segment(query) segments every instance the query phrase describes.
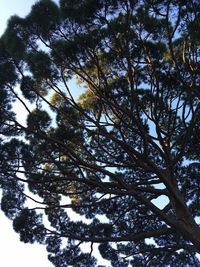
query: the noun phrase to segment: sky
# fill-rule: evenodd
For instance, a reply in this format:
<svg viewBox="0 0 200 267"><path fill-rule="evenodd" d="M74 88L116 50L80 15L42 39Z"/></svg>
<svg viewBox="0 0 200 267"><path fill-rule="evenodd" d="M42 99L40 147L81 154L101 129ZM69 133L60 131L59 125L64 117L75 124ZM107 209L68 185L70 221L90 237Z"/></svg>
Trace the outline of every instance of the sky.
<svg viewBox="0 0 200 267"><path fill-rule="evenodd" d="M4 214L0 210L0 249L1 253L0 262L0 266L10 267L14 266L27 267L36 267L34 266L43 267L53 267L53 265L48 261L45 246L40 245L36 244L25 244L19 241L19 234L15 233L12 227L12 222L6 218ZM38 1L34 0L0 0L0 36L2 35L6 27L8 18L13 15L18 15L22 17L28 14L32 5Z"/></svg>

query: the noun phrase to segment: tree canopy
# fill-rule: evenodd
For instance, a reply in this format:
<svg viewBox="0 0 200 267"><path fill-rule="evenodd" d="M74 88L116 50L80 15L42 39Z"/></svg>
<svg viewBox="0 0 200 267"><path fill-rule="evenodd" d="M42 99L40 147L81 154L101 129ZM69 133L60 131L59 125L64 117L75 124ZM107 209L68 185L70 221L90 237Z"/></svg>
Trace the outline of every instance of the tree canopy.
<svg viewBox="0 0 200 267"><path fill-rule="evenodd" d="M46 245L49 259L56 267L79 266L100 266L98 253L108 261L108 265L117 267L140 266L199 266L200 262L197 256L200 251L200 165L199 161L200 147L200 2L196 0L175 1L171 0L147 0L60 0L59 5L50 0L41 0L34 5L30 13L24 18L14 16L10 18L5 32L0 39L0 140L0 183L2 191L1 209L13 222L13 229L19 233L21 242L38 242ZM26 124L20 122L20 114L15 114L13 107L16 102L23 106L27 114Z"/></svg>

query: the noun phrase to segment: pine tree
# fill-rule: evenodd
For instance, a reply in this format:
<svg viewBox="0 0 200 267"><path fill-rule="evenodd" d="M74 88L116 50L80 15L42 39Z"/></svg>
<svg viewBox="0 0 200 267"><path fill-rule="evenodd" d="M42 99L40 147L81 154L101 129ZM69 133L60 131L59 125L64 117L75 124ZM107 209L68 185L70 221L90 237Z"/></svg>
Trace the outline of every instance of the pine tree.
<svg viewBox="0 0 200 267"><path fill-rule="evenodd" d="M22 18L15 16L10 18L7 28L0 40L0 97L1 109L0 118L1 140L0 182L2 190L1 208L13 222L13 227L23 242L38 242L46 245L50 260L56 267L73 266L99 266L96 257L96 249L113 266L199 266L197 255L200 251L199 200L200 156L200 62L200 4L198 0L173 1L113 0L60 0L59 6L50 0L41 0L34 5L28 17ZM21 114L14 114L12 109L13 101L19 102L27 111L27 123L23 126L18 119Z"/></svg>

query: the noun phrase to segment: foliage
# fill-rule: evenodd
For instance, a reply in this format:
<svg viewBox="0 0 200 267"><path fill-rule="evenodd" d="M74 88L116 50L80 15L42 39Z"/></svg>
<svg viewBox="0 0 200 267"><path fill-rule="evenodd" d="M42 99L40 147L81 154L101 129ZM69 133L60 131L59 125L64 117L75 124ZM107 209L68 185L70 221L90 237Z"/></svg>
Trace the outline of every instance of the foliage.
<svg viewBox="0 0 200 267"><path fill-rule="evenodd" d="M200 72L200 27L200 4L198 0L172 1L114 0L107 1L99 0L60 1L59 6L50 0L41 0L33 6L29 15L23 19L15 16L10 19L6 30L0 40L0 102L1 106L0 121L1 140L0 149L0 183L2 190L1 208L9 218L13 220L13 227L23 242L38 242L46 245L50 260L56 267L73 266L100 266L101 259L96 254L97 249L109 266L199 266L200 262L196 256L200 251L199 205L200 151ZM12 109L13 101L22 104L27 113L26 125L22 124L19 119L20 114L15 115ZM76 78L77 88L71 86Z"/></svg>

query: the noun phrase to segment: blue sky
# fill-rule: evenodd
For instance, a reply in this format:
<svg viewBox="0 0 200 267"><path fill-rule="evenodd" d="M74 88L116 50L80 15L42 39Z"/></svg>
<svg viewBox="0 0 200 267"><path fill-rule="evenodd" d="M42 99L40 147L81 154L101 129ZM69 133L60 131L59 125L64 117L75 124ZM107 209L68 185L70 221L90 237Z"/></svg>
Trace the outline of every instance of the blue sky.
<svg viewBox="0 0 200 267"><path fill-rule="evenodd" d="M34 266L43 267L52 267L53 265L48 261L45 247L37 244L32 245L30 244L25 244L19 241L19 236L12 228L12 222L7 219L1 211L0 214L0 249L1 253L0 262L0 266L11 267L11 266L30 267L36 267ZM0 0L0 36L4 31L9 17L16 14L22 17L29 13L31 6L38 1L34 0Z"/></svg>

